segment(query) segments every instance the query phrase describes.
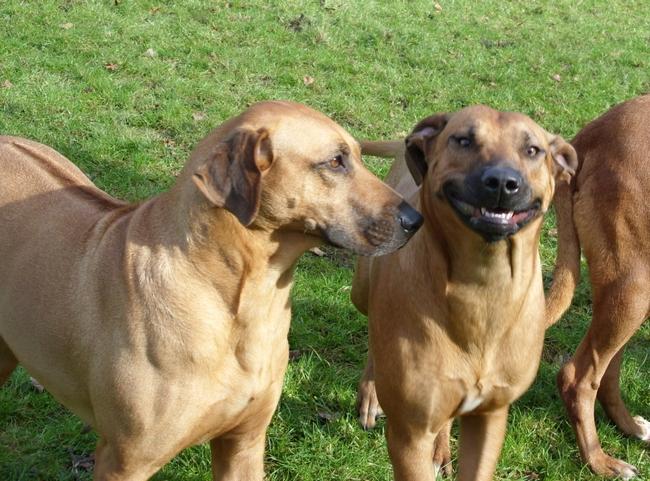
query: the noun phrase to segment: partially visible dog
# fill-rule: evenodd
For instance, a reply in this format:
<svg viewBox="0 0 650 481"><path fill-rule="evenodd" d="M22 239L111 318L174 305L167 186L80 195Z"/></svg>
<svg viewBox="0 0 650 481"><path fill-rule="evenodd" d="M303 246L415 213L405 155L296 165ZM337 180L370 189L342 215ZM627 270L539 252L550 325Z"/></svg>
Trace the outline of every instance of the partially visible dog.
<svg viewBox="0 0 650 481"><path fill-rule="evenodd" d="M402 246L420 225L423 218L396 193L362 167L359 145L338 125L315 110L291 102L260 102L212 132L196 147L172 190L137 205L128 205L102 192L74 165L52 149L24 139L0 136L0 259L0 385L20 363L60 401L98 431L94 480L145 481L182 448L210 440L214 480L262 480L265 432L277 404L288 359L289 295L296 261L304 251L324 241L365 255L386 254Z"/></svg>
<svg viewBox="0 0 650 481"><path fill-rule="evenodd" d="M559 250L553 283L548 295L547 318L549 324L555 323L570 304L580 273L580 246L588 262L593 299L593 318L588 331L571 360L563 366L558 376L558 386L574 429L582 458L596 474L630 479L639 473L634 466L605 454L599 442L594 417L594 405L597 398L610 419L626 434L650 443L650 422L639 416L631 417L621 397L619 377L624 346L650 314L650 177L650 94L618 105L586 126L572 142L578 154L579 166L571 185L564 185L557 191L555 201L558 222Z"/></svg>
<svg viewBox="0 0 650 481"><path fill-rule="evenodd" d="M451 419L461 417L459 480L491 480L504 438L509 405L527 389L536 375L544 339L544 295L538 246L543 216L553 197L556 179L569 179L577 160L574 149L559 137L548 133L522 114L495 111L485 106L473 106L452 114L433 115L421 121L407 138L404 150L396 143L370 143L363 146L365 153L393 154L398 157L386 181L418 207L425 218L424 225L404 249L387 256L358 260L351 298L359 310L369 316L369 357L359 392L360 419L364 426L372 426L380 404L387 416L387 441L396 481L434 481L437 469L449 461L448 435Z"/></svg>

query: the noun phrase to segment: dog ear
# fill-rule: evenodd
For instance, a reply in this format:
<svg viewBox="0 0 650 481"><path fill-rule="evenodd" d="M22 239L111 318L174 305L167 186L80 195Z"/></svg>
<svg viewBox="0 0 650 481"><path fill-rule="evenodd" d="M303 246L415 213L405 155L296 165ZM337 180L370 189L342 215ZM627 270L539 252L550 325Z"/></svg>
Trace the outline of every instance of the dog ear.
<svg viewBox="0 0 650 481"><path fill-rule="evenodd" d="M556 179L568 182L570 182L572 176L574 176L578 167L578 157L574 147L559 136L552 136L550 143L550 148L553 161L553 167Z"/></svg>
<svg viewBox="0 0 650 481"><path fill-rule="evenodd" d="M259 210L261 191L261 180L263 172L270 168L273 161L273 153L268 131L263 128L256 131L249 129L238 129L224 141L218 144L212 154L193 174L192 179L202 194L213 204L218 207L223 207L236 216L240 223L246 226L250 225Z"/></svg>
<svg viewBox="0 0 650 481"><path fill-rule="evenodd" d="M445 127L449 119L449 114L436 114L424 119L417 124L409 136L406 137L405 142L406 146L405 155L406 164L416 184L420 185L424 179L428 166L426 157L426 153L428 145Z"/></svg>

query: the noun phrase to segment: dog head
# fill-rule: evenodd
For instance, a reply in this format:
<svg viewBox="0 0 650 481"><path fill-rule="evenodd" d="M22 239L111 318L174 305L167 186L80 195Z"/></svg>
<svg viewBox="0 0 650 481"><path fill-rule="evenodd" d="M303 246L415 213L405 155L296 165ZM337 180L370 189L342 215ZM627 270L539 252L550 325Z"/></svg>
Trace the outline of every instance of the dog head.
<svg viewBox="0 0 650 481"><path fill-rule="evenodd" d="M348 248L361 255L382 255L401 247L417 230L424 219L394 191L374 176L362 165L359 145L344 129L324 115L300 104L278 101L257 103L238 117L226 123L201 142L193 154L192 179L199 192L216 208L224 208L233 214L241 224L252 229L259 228L298 233L305 236L318 237L336 246Z"/></svg>
<svg viewBox="0 0 650 481"><path fill-rule="evenodd" d="M472 106L453 114L441 114L430 116L419 122L406 140L406 162L416 183L428 183L427 191L435 197L436 207L445 212L453 212L453 216L490 243L515 234L544 213L552 200L556 179L567 180L574 173L577 166L577 156L574 148L560 137L548 133L524 114L496 111L486 106Z"/></svg>

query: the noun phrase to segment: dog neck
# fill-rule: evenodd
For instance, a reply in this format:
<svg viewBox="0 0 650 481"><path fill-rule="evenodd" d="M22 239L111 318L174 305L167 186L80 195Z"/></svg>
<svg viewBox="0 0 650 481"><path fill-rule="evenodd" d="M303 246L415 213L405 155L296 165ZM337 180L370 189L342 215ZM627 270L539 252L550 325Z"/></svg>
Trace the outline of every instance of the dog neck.
<svg viewBox="0 0 650 481"><path fill-rule="evenodd" d="M154 269L165 264L167 272L177 272L213 286L232 314L236 317L242 303L242 294L251 290L247 288L252 282L268 289L291 288L295 266L301 254L318 243L318 239L300 233L269 229L262 221L245 228L229 211L212 206L194 190L175 187L170 191L143 203L133 214L134 227L129 229L130 245L141 258L146 258L148 268ZM165 259L162 263L155 259Z"/></svg>
<svg viewBox="0 0 650 481"><path fill-rule="evenodd" d="M417 249L425 249L417 257L430 264L428 271L432 277L432 281L446 301L446 308L456 313L448 318L466 319L467 325L449 325L450 336L464 343L486 343L491 336L499 337L511 327L511 323L519 320L521 307L533 289L541 288L541 266L538 250L539 238L541 230L541 216L516 234L500 241L488 242L465 226L447 206L443 206L424 185L421 191L420 206L426 220L423 228L412 242L419 242L421 246L413 245Z"/></svg>

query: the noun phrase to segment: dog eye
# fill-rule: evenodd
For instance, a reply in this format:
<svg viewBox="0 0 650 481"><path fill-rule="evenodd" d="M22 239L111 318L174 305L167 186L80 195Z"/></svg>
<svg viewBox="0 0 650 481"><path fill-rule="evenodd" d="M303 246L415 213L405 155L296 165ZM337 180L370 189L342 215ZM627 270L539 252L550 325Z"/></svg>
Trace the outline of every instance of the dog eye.
<svg viewBox="0 0 650 481"><path fill-rule="evenodd" d="M469 147L472 143L471 139L467 137L455 137L455 139L458 145L464 148Z"/></svg>
<svg viewBox="0 0 650 481"><path fill-rule="evenodd" d="M327 163L328 167L333 170L338 170L344 167L344 163L342 155L337 155L329 160Z"/></svg>
<svg viewBox="0 0 650 481"><path fill-rule="evenodd" d="M541 151L541 149L535 146L529 146L526 151L526 152L529 157L534 157L538 155Z"/></svg>

